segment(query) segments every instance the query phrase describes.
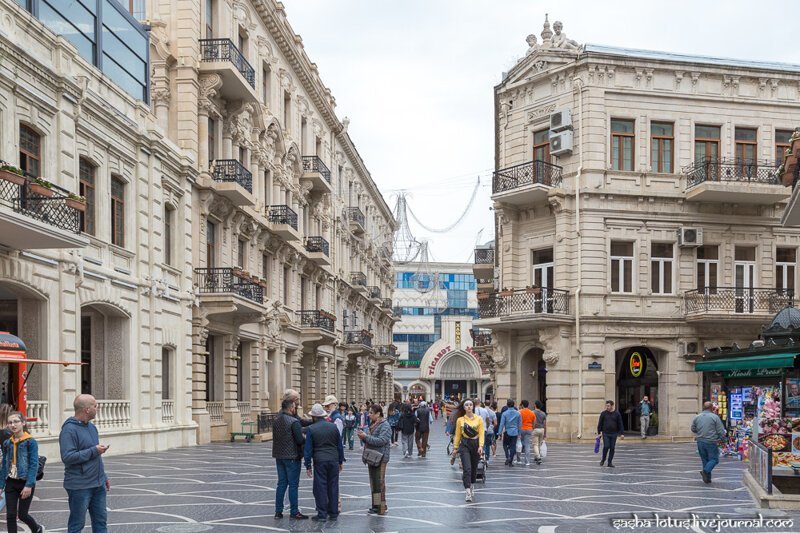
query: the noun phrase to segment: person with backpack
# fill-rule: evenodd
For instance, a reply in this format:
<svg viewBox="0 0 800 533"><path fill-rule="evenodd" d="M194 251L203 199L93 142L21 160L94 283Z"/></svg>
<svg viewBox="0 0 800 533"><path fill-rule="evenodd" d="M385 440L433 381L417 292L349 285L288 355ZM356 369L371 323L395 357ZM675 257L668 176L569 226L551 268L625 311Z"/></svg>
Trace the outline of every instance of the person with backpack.
<svg viewBox="0 0 800 533"><path fill-rule="evenodd" d="M355 412L349 409L344 416L344 429L343 444L348 444L349 450L353 450L353 447L355 430L358 420Z"/></svg>
<svg viewBox="0 0 800 533"><path fill-rule="evenodd" d="M402 412L398 424L401 434L401 441L403 454L404 458L409 458L413 456L414 442L414 437L416 426L416 420L410 404L406 403L402 405Z"/></svg>
<svg viewBox="0 0 800 533"><path fill-rule="evenodd" d="M425 458L428 447L428 439L430 431L430 427L433 423L433 416L425 401L421 401L415 413L416 421L415 439L419 458Z"/></svg>
<svg viewBox="0 0 800 533"><path fill-rule="evenodd" d="M462 480L465 490L465 502L473 502L473 494L472 485L476 482L477 476L478 463L483 454L484 440L485 436L484 419L473 412L474 408L473 400L465 399L457 411L458 415L455 422L454 449L453 455L460 456L462 468Z"/></svg>
<svg viewBox="0 0 800 533"><path fill-rule="evenodd" d="M11 533L17 533L17 519L21 520L29 527L31 532L42 533L44 530L29 513L35 489L39 467L38 443L26 430L26 418L22 413L14 411L9 416L7 420L11 435L3 445L3 457L0 469L0 490L4 491L7 506L6 515L7 530Z"/></svg>

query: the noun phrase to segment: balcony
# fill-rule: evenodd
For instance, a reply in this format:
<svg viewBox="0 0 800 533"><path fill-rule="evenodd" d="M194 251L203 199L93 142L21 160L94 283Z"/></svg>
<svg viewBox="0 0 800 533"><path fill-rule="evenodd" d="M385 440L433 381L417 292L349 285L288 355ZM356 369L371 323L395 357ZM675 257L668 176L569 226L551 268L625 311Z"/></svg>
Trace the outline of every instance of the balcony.
<svg viewBox="0 0 800 533"><path fill-rule="evenodd" d="M288 205L274 205L266 207L266 214L268 221L271 225L271 230L288 241L301 241L298 226L298 215Z"/></svg>
<svg viewBox="0 0 800 533"><path fill-rule="evenodd" d="M329 242L321 236L307 237L305 243L305 248L308 253L310 260L319 265L324 266L330 266L331 264L329 253Z"/></svg>
<svg viewBox="0 0 800 533"><path fill-rule="evenodd" d="M376 286L367 286L366 289L368 298L373 301L376 305L380 305L382 299L381 294L380 288Z"/></svg>
<svg viewBox="0 0 800 533"><path fill-rule="evenodd" d="M474 328L469 331L473 341L473 348L477 350L484 349L491 346L492 340L492 335L491 330L482 328Z"/></svg>
<svg viewBox="0 0 800 533"><path fill-rule="evenodd" d="M252 314L262 315L264 309L263 300L264 286L262 282L253 282L245 273L233 268L195 268L194 273L194 284L197 288L201 304L208 309L208 315L219 314L237 315Z"/></svg>
<svg viewBox="0 0 800 533"><path fill-rule="evenodd" d="M350 282L353 287L360 292L366 296L367 294L367 278L365 274L361 272L355 272L351 273Z"/></svg>
<svg viewBox="0 0 800 533"><path fill-rule="evenodd" d="M76 201L69 198L68 192L56 186L40 189L31 178L25 177L6 171L0 171L0 244L15 250L84 248L89 242L80 232L80 209L67 205Z"/></svg>
<svg viewBox="0 0 800 533"><path fill-rule="evenodd" d="M391 298L383 298L381 302L380 307L387 310L392 310L393 308L393 303Z"/></svg>
<svg viewBox="0 0 800 533"><path fill-rule="evenodd" d="M249 100L258 101L258 96L255 91L255 71L240 51L230 39L200 39L201 62L199 70L201 74L216 73L222 78L223 83L219 90L219 96L228 101L239 100Z"/></svg>
<svg viewBox="0 0 800 533"><path fill-rule="evenodd" d="M515 205L527 205L535 203L540 203L546 200L550 189L562 186L562 167L539 160L532 161L495 171L493 175L492 197L494 201Z"/></svg>
<svg viewBox="0 0 800 533"><path fill-rule="evenodd" d="M723 287L706 287L701 290L691 290L684 293L684 310L687 321L700 322L754 321L759 323L768 321L779 311L788 306L794 306L794 290L789 290L769 288Z"/></svg>
<svg viewBox="0 0 800 533"><path fill-rule="evenodd" d="M349 331L345 332L345 345L352 347L362 347L372 349L372 333L366 330L361 330L359 331Z"/></svg>
<svg viewBox="0 0 800 533"><path fill-rule="evenodd" d="M493 280L494 276L494 258L495 260L494 248L476 248L474 251L474 256L473 273L475 278L483 280Z"/></svg>
<svg viewBox="0 0 800 533"><path fill-rule="evenodd" d="M380 258L390 264L392 263L392 257L393 253L390 247L386 245L382 245L379 250L379 254Z"/></svg>
<svg viewBox="0 0 800 533"><path fill-rule="evenodd" d="M379 358L384 362L388 362L392 363L396 361L398 357L397 351L397 347L392 344L388 345L381 345L376 347L376 352Z"/></svg>
<svg viewBox="0 0 800 533"><path fill-rule="evenodd" d="M333 344L336 340L335 325L336 317L332 314L322 310L301 310L296 313L300 319L301 333L301 339L304 344L310 344L316 346Z"/></svg>
<svg viewBox="0 0 800 533"><path fill-rule="evenodd" d="M782 185L777 172L778 166L772 161L730 160L704 160L698 161L684 168L682 173L687 177L686 201L768 205L786 200L792 192Z"/></svg>
<svg viewBox="0 0 800 533"><path fill-rule="evenodd" d="M218 194L230 200L235 206L254 205L254 199L252 195L252 174L237 160L229 159L227 160L216 160L209 163L209 166L214 183L214 188Z"/></svg>
<svg viewBox="0 0 800 533"><path fill-rule="evenodd" d="M349 207L345 208L349 224L350 230L355 234L360 235L365 232L365 224L366 226L365 216L359 207Z"/></svg>
<svg viewBox="0 0 800 533"><path fill-rule="evenodd" d="M568 324L573 321L569 307L570 296L569 291L560 289L531 287L531 288L506 290L489 293L482 293L478 301L480 319L474 322L476 326L485 326L495 330L533 329L562 324Z"/></svg>
<svg viewBox="0 0 800 533"><path fill-rule="evenodd" d="M328 193L332 191L331 178L331 172L319 156L302 156L303 173L300 179L308 180L312 185L312 190L318 190L322 192Z"/></svg>

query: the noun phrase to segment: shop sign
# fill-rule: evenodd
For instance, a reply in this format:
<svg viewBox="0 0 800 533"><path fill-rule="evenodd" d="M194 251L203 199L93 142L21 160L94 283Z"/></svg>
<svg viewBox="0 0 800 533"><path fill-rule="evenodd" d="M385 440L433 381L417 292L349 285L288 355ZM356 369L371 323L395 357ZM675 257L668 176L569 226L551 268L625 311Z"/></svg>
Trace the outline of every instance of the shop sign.
<svg viewBox="0 0 800 533"><path fill-rule="evenodd" d="M644 372L645 368L645 364L646 358L641 355L638 351L631 352L629 363L631 374L634 378L640 377Z"/></svg>
<svg viewBox="0 0 800 533"><path fill-rule="evenodd" d="M777 377L782 375L783 369L759 368L755 369L741 369L722 371L722 376L725 378L746 378L769 377Z"/></svg>

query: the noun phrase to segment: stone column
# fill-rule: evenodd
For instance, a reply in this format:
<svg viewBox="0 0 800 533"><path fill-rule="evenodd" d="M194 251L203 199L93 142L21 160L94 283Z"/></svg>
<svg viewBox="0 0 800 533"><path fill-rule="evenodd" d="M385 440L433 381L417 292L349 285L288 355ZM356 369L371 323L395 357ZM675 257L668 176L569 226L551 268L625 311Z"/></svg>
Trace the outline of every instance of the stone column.
<svg viewBox="0 0 800 533"><path fill-rule="evenodd" d="M356 402L359 404L365 400L366 398L365 394L366 390L365 384L366 378L366 369L363 362L359 361L357 366L356 385L355 396L356 394Z"/></svg>
<svg viewBox="0 0 800 533"><path fill-rule="evenodd" d="M227 122L223 130L223 136L222 157L219 159L234 159L233 154L232 133L229 128L229 124Z"/></svg>
<svg viewBox="0 0 800 533"><path fill-rule="evenodd" d="M250 159L250 168L248 169L251 173L252 177L252 185L251 187L253 195L257 198L261 190L261 178L259 170L259 162L258 151L251 148L249 149Z"/></svg>

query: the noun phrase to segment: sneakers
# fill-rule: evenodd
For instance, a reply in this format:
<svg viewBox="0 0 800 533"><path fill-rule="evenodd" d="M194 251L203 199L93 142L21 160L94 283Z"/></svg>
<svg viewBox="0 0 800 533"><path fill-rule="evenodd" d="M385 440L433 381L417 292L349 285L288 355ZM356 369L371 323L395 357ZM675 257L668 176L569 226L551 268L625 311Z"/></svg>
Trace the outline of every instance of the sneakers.
<svg viewBox="0 0 800 533"><path fill-rule="evenodd" d="M297 513L290 515L291 520L292 519L299 520L304 520L310 518L306 515L303 515L302 513L298 511Z"/></svg>
<svg viewBox="0 0 800 533"><path fill-rule="evenodd" d="M465 488L465 501L468 502L472 502L473 500L472 488L467 488L466 490Z"/></svg>
<svg viewBox="0 0 800 533"><path fill-rule="evenodd" d="M277 519L282 519L283 517L283 516L282 512L277 512L274 514L274 518Z"/></svg>

